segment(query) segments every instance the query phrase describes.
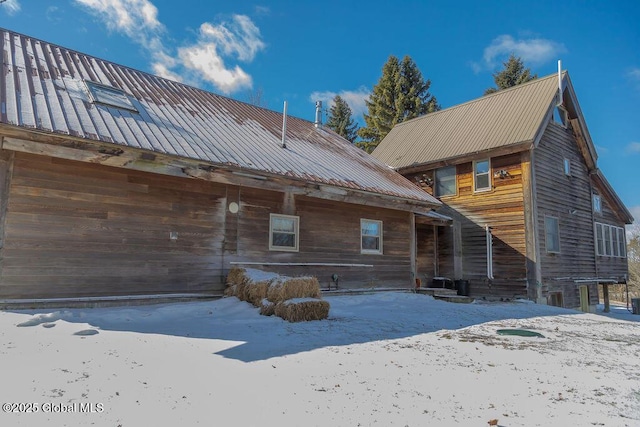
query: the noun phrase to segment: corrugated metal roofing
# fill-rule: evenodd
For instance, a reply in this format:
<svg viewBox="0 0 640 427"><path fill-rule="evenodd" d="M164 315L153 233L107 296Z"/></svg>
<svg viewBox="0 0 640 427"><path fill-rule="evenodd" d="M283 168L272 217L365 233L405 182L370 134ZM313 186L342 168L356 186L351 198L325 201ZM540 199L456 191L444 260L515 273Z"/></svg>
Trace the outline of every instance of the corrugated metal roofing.
<svg viewBox="0 0 640 427"><path fill-rule="evenodd" d="M3 53L3 70L0 77L1 103L0 122L7 125L107 142L206 162L273 174L417 201L426 205L440 205L437 200L377 160L327 129L317 129L312 122L293 117L287 119L287 149L281 147L282 114L254 106L96 58L0 28L0 46ZM92 102L84 82L86 80L121 89L127 94L137 112Z"/></svg>
<svg viewBox="0 0 640 427"><path fill-rule="evenodd" d="M373 155L393 168L400 168L456 158L460 156L534 140L547 113L558 91L558 75L551 75L459 105L398 124L389 133L374 151Z"/></svg>

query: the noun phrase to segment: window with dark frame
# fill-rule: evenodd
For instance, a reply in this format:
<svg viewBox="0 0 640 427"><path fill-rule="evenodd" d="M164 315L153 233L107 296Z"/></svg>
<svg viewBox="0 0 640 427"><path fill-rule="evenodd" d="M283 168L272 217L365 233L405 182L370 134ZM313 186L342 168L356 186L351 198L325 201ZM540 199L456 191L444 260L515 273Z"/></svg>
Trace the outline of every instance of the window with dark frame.
<svg viewBox="0 0 640 427"><path fill-rule="evenodd" d="M435 194L437 197L446 196L457 195L456 174L456 166L449 166L437 169L435 173Z"/></svg>
<svg viewBox="0 0 640 427"><path fill-rule="evenodd" d="M545 241L546 251L549 253L560 253L559 232L559 222L558 218L550 216L545 216Z"/></svg>

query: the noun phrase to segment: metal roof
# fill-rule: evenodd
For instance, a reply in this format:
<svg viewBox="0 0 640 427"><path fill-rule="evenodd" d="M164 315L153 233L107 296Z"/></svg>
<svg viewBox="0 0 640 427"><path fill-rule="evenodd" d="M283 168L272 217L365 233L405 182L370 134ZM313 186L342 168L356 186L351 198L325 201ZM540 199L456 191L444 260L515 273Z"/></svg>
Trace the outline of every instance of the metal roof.
<svg viewBox="0 0 640 427"><path fill-rule="evenodd" d="M558 91L558 78L556 74L542 78L443 110L425 115L399 124L394 127L373 152L373 156L395 168L400 168L445 160L501 147L534 141Z"/></svg>
<svg viewBox="0 0 640 427"><path fill-rule="evenodd" d="M440 205L438 201L394 171L328 129L316 128L312 122L287 116L286 149L281 144L283 114L234 100L183 84L152 75L0 28L0 46L3 52L3 70L0 76L0 93L1 99L0 124L62 135L67 135L126 146L251 171L264 172L301 180L407 199L429 207ZM122 90L134 108L114 107L91 96L86 81ZM127 102L115 91L104 96L120 102Z"/></svg>

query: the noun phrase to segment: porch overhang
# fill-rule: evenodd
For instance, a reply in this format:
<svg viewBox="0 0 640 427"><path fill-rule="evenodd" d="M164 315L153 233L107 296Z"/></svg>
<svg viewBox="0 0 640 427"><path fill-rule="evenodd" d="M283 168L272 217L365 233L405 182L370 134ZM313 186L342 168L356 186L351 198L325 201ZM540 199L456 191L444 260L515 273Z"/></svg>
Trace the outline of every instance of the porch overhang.
<svg viewBox="0 0 640 427"><path fill-rule="evenodd" d="M432 211L424 213L415 212L415 220L416 224L421 224L441 226L451 226L453 223L453 218L448 216L444 215L432 210Z"/></svg>

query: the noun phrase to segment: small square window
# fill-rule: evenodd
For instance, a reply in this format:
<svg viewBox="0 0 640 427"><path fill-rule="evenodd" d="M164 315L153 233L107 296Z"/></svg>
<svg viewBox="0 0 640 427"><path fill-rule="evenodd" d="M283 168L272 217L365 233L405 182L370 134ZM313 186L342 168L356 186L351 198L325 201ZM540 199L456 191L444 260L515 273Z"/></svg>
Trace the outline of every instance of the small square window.
<svg viewBox="0 0 640 427"><path fill-rule="evenodd" d="M382 254L382 221L371 220L365 219L361 219L361 253L370 254Z"/></svg>
<svg viewBox="0 0 640 427"><path fill-rule="evenodd" d="M290 251L297 252L299 243L299 217L286 215L272 214L270 216L270 232L269 249L276 251Z"/></svg>
<svg viewBox="0 0 640 427"><path fill-rule="evenodd" d="M491 168L489 159L486 160L476 161L473 163L474 167L474 191L478 192L491 190L491 181L490 170Z"/></svg>
<svg viewBox="0 0 640 427"><path fill-rule="evenodd" d="M456 166L451 166L442 168L436 170L435 175L435 195L439 197L444 196L456 195L457 190L456 185Z"/></svg>
<svg viewBox="0 0 640 427"><path fill-rule="evenodd" d="M571 163L569 159L568 158L564 158L563 165L564 163L564 174L567 176L571 176Z"/></svg>
<svg viewBox="0 0 640 427"><path fill-rule="evenodd" d="M546 251L549 253L560 253L559 232L559 223L558 218L547 216L545 216L545 237Z"/></svg>
<svg viewBox="0 0 640 427"><path fill-rule="evenodd" d="M602 209L601 198L599 195L594 194L593 197L593 211L596 213L600 214L602 213Z"/></svg>

